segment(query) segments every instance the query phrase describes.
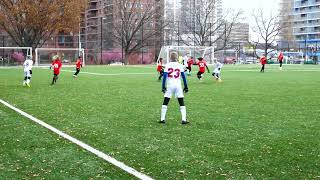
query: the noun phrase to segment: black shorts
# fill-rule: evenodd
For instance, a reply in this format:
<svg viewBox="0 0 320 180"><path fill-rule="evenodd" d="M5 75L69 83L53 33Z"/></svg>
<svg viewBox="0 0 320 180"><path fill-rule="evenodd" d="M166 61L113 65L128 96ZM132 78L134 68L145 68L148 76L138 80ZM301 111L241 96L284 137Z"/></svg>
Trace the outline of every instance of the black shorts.
<svg viewBox="0 0 320 180"><path fill-rule="evenodd" d="M199 76L203 74L205 72L200 72L200 70L197 74L198 76L199 74Z"/></svg>

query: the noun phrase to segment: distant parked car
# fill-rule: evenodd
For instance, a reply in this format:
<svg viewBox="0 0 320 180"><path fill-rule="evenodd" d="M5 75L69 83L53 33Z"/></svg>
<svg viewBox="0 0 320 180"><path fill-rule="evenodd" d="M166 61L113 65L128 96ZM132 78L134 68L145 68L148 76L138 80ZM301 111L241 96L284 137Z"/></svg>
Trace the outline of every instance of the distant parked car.
<svg viewBox="0 0 320 180"><path fill-rule="evenodd" d="M64 63L68 63L71 62L67 59L65 59L61 62Z"/></svg>
<svg viewBox="0 0 320 180"><path fill-rule="evenodd" d="M108 64L111 66L120 66L124 64L121 62L114 62L112 63Z"/></svg>

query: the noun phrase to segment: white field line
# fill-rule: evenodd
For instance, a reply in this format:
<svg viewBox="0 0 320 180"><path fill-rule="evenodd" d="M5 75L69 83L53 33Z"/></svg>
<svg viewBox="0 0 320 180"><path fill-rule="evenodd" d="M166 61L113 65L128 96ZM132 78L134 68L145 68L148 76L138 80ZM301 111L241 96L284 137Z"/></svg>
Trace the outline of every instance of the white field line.
<svg viewBox="0 0 320 180"><path fill-rule="evenodd" d="M0 102L4 105L22 115L26 117L36 123L48 129L53 132L77 145L86 150L92 153L110 163L131 174L140 179L145 180L152 180L152 178L142 173L141 173L134 169L117 160L106 154L100 151L69 135L63 132L44 122L34 117L19 109L0 99Z"/></svg>
<svg viewBox="0 0 320 180"><path fill-rule="evenodd" d="M88 74L92 75L105 76L114 76L129 75L152 75L157 73L125 73L109 74L99 73L85 72L81 71L80 74ZM74 72L76 71L68 70L62 70L60 71L69 72Z"/></svg>
<svg viewBox="0 0 320 180"><path fill-rule="evenodd" d="M282 71L293 72L320 72L320 69L290 69L286 70L282 70ZM251 69L251 70L246 69L242 70L238 69L240 70L221 70L224 71L239 72L258 72L261 70L259 69L254 69L256 70ZM274 69L266 69L266 71L276 71L281 72L280 70Z"/></svg>

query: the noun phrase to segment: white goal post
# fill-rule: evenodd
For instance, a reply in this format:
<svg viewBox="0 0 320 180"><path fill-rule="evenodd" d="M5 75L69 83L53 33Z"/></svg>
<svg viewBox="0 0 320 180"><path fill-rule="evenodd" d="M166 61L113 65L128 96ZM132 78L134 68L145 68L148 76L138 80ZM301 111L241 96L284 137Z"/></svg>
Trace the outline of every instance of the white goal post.
<svg viewBox="0 0 320 180"><path fill-rule="evenodd" d="M157 61L158 63L160 58L163 58L163 64L165 64L169 62L170 60L170 54L171 52L175 52L178 53L178 56L182 56L182 57L187 55L188 57L192 57L195 59L199 58L200 57L204 58L208 63L209 64L213 64L214 60L214 47L212 46L163 46L160 51Z"/></svg>
<svg viewBox="0 0 320 180"><path fill-rule="evenodd" d="M32 58L32 47L0 47L0 55L1 53L0 62L1 63L0 65L6 63L8 64L6 65L9 65L11 60L11 55L15 54L13 53L17 51L19 52L21 57L19 59L23 58L23 62L26 58L26 56L31 56ZM8 52L8 50L14 51L12 52ZM26 50L25 51L25 52L22 51ZM8 57L5 56L8 55Z"/></svg>
<svg viewBox="0 0 320 180"><path fill-rule="evenodd" d="M85 52L83 48L79 49L80 48L36 48L35 51L35 65L38 66L39 66L41 60L40 55L39 53L43 51L52 52L53 52L57 54L63 52L74 51L75 54L77 54L81 55L83 63L82 61L82 64L84 67L85 63L85 55L84 51Z"/></svg>
<svg viewBox="0 0 320 180"><path fill-rule="evenodd" d="M9 50L7 49L11 50L9 49L15 50L13 49L22 50L27 50L27 57L28 55L32 56L32 47L0 47L0 49L4 49Z"/></svg>

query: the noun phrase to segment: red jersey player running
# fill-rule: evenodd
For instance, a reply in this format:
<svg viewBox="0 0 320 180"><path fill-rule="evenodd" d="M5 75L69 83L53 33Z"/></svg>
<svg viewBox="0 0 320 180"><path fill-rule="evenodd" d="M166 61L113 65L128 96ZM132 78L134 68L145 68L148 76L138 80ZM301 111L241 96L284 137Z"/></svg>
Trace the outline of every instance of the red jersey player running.
<svg viewBox="0 0 320 180"><path fill-rule="evenodd" d="M199 67L199 72L197 74L197 78L201 81L202 81L203 73L205 73L205 68L206 68L208 73L210 73L210 72L205 60L201 57L197 59L199 60L197 63L197 64Z"/></svg>
<svg viewBox="0 0 320 180"><path fill-rule="evenodd" d="M282 52L280 52L278 58L278 59L280 66L280 70L282 70L282 65L284 57Z"/></svg>
<svg viewBox="0 0 320 180"><path fill-rule="evenodd" d="M264 73L265 67L266 62L267 64L267 60L264 53L263 56L260 58L260 62L262 66L260 72Z"/></svg>
<svg viewBox="0 0 320 180"><path fill-rule="evenodd" d="M187 64L187 68L188 74L190 77L191 73L192 66L194 63L193 57L190 57L190 59L188 59Z"/></svg>
<svg viewBox="0 0 320 180"><path fill-rule="evenodd" d="M76 71L74 75L72 76L76 78L78 74L79 73L81 68L82 68L82 59L80 55L76 62Z"/></svg>
<svg viewBox="0 0 320 180"><path fill-rule="evenodd" d="M163 60L163 58L160 58L158 63L157 66L157 71L159 74L158 81L160 81L163 76L164 70L163 69L164 67L162 62Z"/></svg>
<svg viewBox="0 0 320 180"><path fill-rule="evenodd" d="M52 80L52 84L50 85L54 85L56 82L58 78L59 73L60 75L60 70L62 66L62 64L60 60L59 61L59 56L57 55L53 57L53 61L51 66L50 69L53 68L54 76Z"/></svg>

